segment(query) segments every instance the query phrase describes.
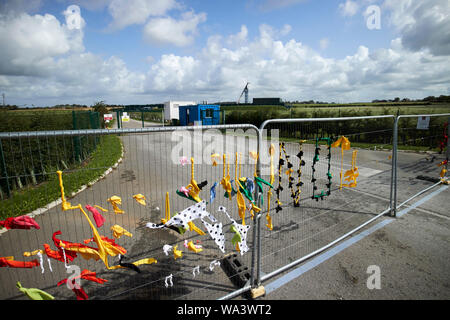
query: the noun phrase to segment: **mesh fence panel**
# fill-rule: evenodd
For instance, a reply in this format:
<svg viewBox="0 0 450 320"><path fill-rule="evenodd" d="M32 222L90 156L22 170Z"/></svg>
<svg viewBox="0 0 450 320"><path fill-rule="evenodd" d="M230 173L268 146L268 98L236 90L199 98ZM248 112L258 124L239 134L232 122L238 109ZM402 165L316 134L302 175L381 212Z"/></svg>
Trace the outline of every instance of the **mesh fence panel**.
<svg viewBox="0 0 450 320"><path fill-rule="evenodd" d="M448 124L450 117L449 113L442 115L428 115L400 116L398 119L398 142L396 166L397 170L397 184L403 187L396 189L396 196L397 206L412 200L412 198L423 190L439 182L441 178L448 177L447 171L448 149Z"/></svg>
<svg viewBox="0 0 450 320"><path fill-rule="evenodd" d="M148 132L138 129L120 134L123 130L102 131L102 135L85 134L86 141L99 141L91 157L82 163L72 163L67 160L68 168L63 167L60 162L73 153L74 136L62 136L56 131L37 137L29 135L14 138L22 147L11 151L20 153L14 159L39 163L41 158L51 164L45 172L46 180L31 187L45 205L61 197L56 171L61 169L67 200L73 205L97 205L109 211L101 212L106 221L97 229L102 236L114 239L111 227L118 225L131 233L133 237L123 236L114 241L126 250L125 259L129 263L146 258L155 258L157 263L139 266L141 273L125 268L108 270L101 260L85 260L79 255L70 265L96 272L97 277L108 280L104 285L81 279L81 285L91 299L153 299L216 299L239 288L235 280L249 277L253 244L253 222L247 209L245 220L250 229L247 236L248 252L241 256L230 240L235 235L231 230L232 222L217 209L223 205L232 218L242 224L237 208L236 195L231 200L223 196L225 192L220 182L223 177L223 153L227 154L231 179L235 181L238 176L252 178L255 170L255 160L250 158L249 151L257 151L256 129L250 132L242 125L242 129L214 130ZM59 202L47 209L40 210L34 218L41 228L37 230L9 230L0 235L0 257L11 256L20 261L31 261L38 256L24 257L24 252L31 252L47 244L56 251L51 235L60 230L59 239L79 243L92 238L93 232L87 220L80 210L63 211ZM169 193L171 217L195 203L176 194L177 190L191 182L191 164L181 165L179 160L182 155L194 158L194 178L198 183L207 182L199 196L208 202L207 209L218 221L222 222L225 239L225 253L221 252L199 220L193 222L207 234L201 235L189 230L181 234L169 229L148 229L146 223L159 223L165 216L166 193ZM0 276L3 287L1 294L2 299L27 299L14 287L18 280L25 287L39 288L52 294L58 299L76 299L75 294L64 285L57 286L57 282L70 276L63 262L51 259L51 270L43 254L44 274L39 266L31 269L0 268ZM223 258L236 252L243 266L233 277L224 269ZM25 200L15 190L11 197L3 200L1 204L4 209L12 202L21 203ZM121 197L120 208L125 212L116 214L107 199L115 195ZM181 258L175 259L171 250L167 256L162 249L164 245L175 246L184 253ZM186 240L202 246L203 251L196 253L188 250L184 245ZM39 204L31 204L19 211L8 209L12 215L26 214ZM29 144L35 145L40 157L30 157L25 147ZM141 205L132 197L139 193L146 197L146 205ZM10 139L2 139L5 157L12 157L7 148ZM217 181L215 201L211 204L210 188ZM215 167L211 163L211 152L220 154ZM115 256L108 259L110 266L119 264L119 257ZM116 157L112 157L110 148L116 149L123 151ZM93 184L88 183L102 174L107 175ZM171 275L173 286L166 287L167 277ZM23 179L31 179L30 173L23 173ZM220 266L210 264L216 260L222 262ZM78 193L82 183L88 187ZM92 222L92 214L84 208ZM240 165L236 165L236 152ZM88 246L97 247L91 241Z"/></svg>
<svg viewBox="0 0 450 320"><path fill-rule="evenodd" d="M280 157L279 149L274 155L275 176L274 188L269 215L272 219L273 227L271 231L267 224L268 198L264 198L265 202L261 228L261 256L260 263L262 275L270 273L319 249L369 220L389 207L392 164L390 146L392 142L393 117L389 118L375 118L341 121L315 121L295 123L269 123L264 129L277 132L286 152L281 151L282 167L279 171ZM342 144L335 147L330 146L343 136L347 138L351 146L350 150L341 149ZM344 174L358 172L355 187L348 187L353 181ZM263 179L270 179L267 163L262 169ZM281 202L281 210L277 209L277 199ZM299 199L298 206L294 206L296 195ZM280 184L283 190L277 195Z"/></svg>

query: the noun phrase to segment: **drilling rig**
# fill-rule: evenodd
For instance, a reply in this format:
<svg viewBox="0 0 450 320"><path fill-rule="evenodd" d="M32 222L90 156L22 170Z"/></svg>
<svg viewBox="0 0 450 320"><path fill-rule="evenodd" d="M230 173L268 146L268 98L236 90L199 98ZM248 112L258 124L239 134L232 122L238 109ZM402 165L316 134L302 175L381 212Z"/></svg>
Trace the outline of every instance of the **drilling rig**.
<svg viewBox="0 0 450 320"><path fill-rule="evenodd" d="M248 101L248 90L249 92L248 88L249 82L247 82L240 96L237 101L237 104L239 104L243 94L245 93L245 102L247 105Z"/></svg>

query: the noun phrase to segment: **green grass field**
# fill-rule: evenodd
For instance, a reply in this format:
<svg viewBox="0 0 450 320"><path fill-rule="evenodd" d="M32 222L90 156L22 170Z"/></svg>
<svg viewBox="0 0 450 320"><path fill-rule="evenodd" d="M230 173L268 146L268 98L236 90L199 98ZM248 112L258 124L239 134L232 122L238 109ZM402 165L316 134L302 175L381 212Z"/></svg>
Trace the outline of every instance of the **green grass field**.
<svg viewBox="0 0 450 320"><path fill-rule="evenodd" d="M96 128L100 128L101 124L98 113L89 110L81 109L76 110L52 109L18 109L14 110L1 110L0 128L0 132L11 132L57 130L87 129Z"/></svg>

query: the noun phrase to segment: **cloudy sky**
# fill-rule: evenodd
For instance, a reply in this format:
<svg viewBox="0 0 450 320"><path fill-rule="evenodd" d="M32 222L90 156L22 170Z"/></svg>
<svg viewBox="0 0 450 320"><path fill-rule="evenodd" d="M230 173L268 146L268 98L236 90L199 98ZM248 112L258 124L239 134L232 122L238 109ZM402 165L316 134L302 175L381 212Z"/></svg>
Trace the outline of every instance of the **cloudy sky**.
<svg viewBox="0 0 450 320"><path fill-rule="evenodd" d="M370 101L374 99L421 98L431 95L450 94L450 2L445 0L0 0L0 92L5 94L7 104L44 106L57 104L74 103L91 105L96 101L103 100L111 104L136 104L159 103L170 100L217 101L236 101L245 85L249 81L249 98L260 97L280 97L285 100L313 100L341 102Z"/></svg>

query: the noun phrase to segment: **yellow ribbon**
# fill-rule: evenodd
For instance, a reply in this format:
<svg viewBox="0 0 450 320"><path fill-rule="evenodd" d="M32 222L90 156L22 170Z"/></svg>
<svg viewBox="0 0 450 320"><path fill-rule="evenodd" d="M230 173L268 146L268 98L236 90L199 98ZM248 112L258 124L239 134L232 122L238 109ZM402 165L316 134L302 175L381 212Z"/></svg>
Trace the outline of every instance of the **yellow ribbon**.
<svg viewBox="0 0 450 320"><path fill-rule="evenodd" d="M113 232L113 236L118 239L123 235L130 237L132 237L132 234L122 227L116 224L117 225L112 226L111 229Z"/></svg>
<svg viewBox="0 0 450 320"><path fill-rule="evenodd" d="M142 205L146 206L146 199L144 195L140 194L135 194L137 195L133 195L133 197L136 201Z"/></svg>
<svg viewBox="0 0 450 320"><path fill-rule="evenodd" d="M169 221L171 216L170 213L170 207L169 192L166 192L165 205L165 218L162 218L161 221L164 224L168 222L166 221Z"/></svg>
<svg viewBox="0 0 450 320"><path fill-rule="evenodd" d="M236 198L237 199L238 213L240 217L242 220L242 225L245 225L245 213L246 209L245 200L241 192L240 193L239 182L239 178L237 173L238 163L238 154L236 151L235 162L235 183L237 191ZM239 165L239 174L240 172L240 163Z"/></svg>
<svg viewBox="0 0 450 320"><path fill-rule="evenodd" d="M188 249L196 253L198 253L202 251L204 250L201 248L196 248L193 242L194 241L190 241L188 244Z"/></svg>
<svg viewBox="0 0 450 320"><path fill-rule="evenodd" d="M191 157L191 177L190 184L185 188L189 189L189 195L197 202L201 202L202 200L199 196L199 194L201 190L198 186L198 185L195 179L194 178L194 158Z"/></svg>
<svg viewBox="0 0 450 320"><path fill-rule="evenodd" d="M121 205L121 198L119 196L115 196L115 195L107 199L108 203L109 201L113 207L115 214L122 214L125 212L119 208L118 205Z"/></svg>
<svg viewBox="0 0 450 320"><path fill-rule="evenodd" d="M275 147L272 143L269 148L270 162L270 184L273 185L275 178L273 162L273 158L275 151ZM267 198L268 206L266 217L267 222L266 226L267 226L269 230L273 231L272 216L271 218L270 213L271 199L272 193L271 189L269 189Z"/></svg>
<svg viewBox="0 0 450 320"><path fill-rule="evenodd" d="M175 245L173 248L174 259L176 260L177 259L182 257L182 251L177 249L178 245Z"/></svg>
<svg viewBox="0 0 450 320"><path fill-rule="evenodd" d="M220 158L220 155L216 153L214 154L212 154L211 157L212 162L212 166L217 166L218 162L217 164L217 159Z"/></svg>
<svg viewBox="0 0 450 320"><path fill-rule="evenodd" d="M231 200L231 196L232 188L230 180L230 175L229 171L230 167L229 163L226 163L226 154L223 154L223 177L220 183L228 194L228 199ZM226 171L225 171L227 168L227 174Z"/></svg>
<svg viewBox="0 0 450 320"><path fill-rule="evenodd" d="M342 190L343 185L342 181L343 177L343 166L344 150L350 150L350 142L345 136L341 136L338 140L331 144L331 147L337 147L341 146L341 163L340 180L340 184L339 189Z"/></svg>

